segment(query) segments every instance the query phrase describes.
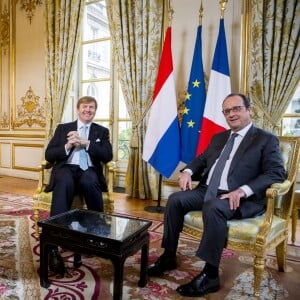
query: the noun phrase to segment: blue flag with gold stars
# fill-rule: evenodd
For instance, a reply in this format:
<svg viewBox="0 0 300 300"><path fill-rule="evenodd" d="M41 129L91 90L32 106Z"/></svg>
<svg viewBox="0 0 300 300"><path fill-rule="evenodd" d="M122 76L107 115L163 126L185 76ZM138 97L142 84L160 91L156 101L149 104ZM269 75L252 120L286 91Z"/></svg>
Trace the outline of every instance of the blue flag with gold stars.
<svg viewBox="0 0 300 300"><path fill-rule="evenodd" d="M202 43L201 39L202 31L202 26L198 25L197 34L194 51L188 87L186 94L185 106L183 111L181 127L181 162L188 163L195 157L197 148L200 131L206 98L206 93L204 75L202 57Z"/></svg>

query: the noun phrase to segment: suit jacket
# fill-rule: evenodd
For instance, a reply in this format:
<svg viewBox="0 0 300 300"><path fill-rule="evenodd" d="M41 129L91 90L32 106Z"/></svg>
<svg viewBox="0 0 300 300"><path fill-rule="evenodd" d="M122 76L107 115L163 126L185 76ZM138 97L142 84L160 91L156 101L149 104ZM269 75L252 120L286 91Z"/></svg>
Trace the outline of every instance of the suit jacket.
<svg viewBox="0 0 300 300"><path fill-rule="evenodd" d="M243 201L241 201L240 210L244 217L252 214L251 204L258 203L261 207L265 205L265 189L275 182L280 182L284 181L286 174L281 155L278 138L274 135L259 128L252 126L244 137L233 158L230 167L227 180L229 191L233 191L243 185L247 185L253 190L254 194ZM218 134L213 137L209 146L203 153L188 164L185 168L190 168L193 172L192 180L200 180L199 185L207 183L206 182L209 171L219 156L227 141L231 131L227 130ZM253 209L257 211L257 205L253 205Z"/></svg>
<svg viewBox="0 0 300 300"><path fill-rule="evenodd" d="M97 174L102 191L107 191L107 185L103 173L102 163L106 163L112 160L113 155L112 152L112 146L109 140L109 130L102 126L92 122L89 132L89 137L90 143L89 147L87 151L93 164ZM65 149L65 145L67 141L67 134L71 131L77 131L77 121L67 123L59 124L55 132L46 149L45 154L45 159L50 162L54 164L51 175L49 184L45 191L47 192L52 191L54 183L55 174L56 170L64 166L74 149L73 147L67 156Z"/></svg>

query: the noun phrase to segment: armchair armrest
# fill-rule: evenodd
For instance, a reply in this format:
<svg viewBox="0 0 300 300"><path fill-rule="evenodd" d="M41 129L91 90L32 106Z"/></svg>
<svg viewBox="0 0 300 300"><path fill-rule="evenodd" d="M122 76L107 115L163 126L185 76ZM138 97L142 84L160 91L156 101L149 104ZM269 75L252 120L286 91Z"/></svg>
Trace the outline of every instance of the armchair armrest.
<svg viewBox="0 0 300 300"><path fill-rule="evenodd" d="M108 186L108 192L112 193L111 192L113 191L113 187L114 179L116 168L116 163L113 161L111 161L104 165L104 173Z"/></svg>
<svg viewBox="0 0 300 300"><path fill-rule="evenodd" d="M274 213L274 209L281 205L280 204L276 202L277 198L285 195L289 192L292 185L292 183L288 180L283 181L285 182L279 183L275 183L271 185L271 187L266 190L267 206L266 215L266 219L267 217L271 217Z"/></svg>
<svg viewBox="0 0 300 300"><path fill-rule="evenodd" d="M280 183L275 183L271 185L271 188L273 188L277 190L277 196L281 196L286 194L289 190L290 189L292 184L289 180L285 180L284 182Z"/></svg>
<svg viewBox="0 0 300 300"><path fill-rule="evenodd" d="M46 173L45 175L45 170L48 170L52 168L53 166L53 164L45 160L44 159L38 167L39 173L38 187L35 193L39 193L43 192L46 185L45 181Z"/></svg>
<svg viewBox="0 0 300 300"><path fill-rule="evenodd" d="M53 167L53 164L45 160L43 160L41 164L42 169L49 169Z"/></svg>
<svg viewBox="0 0 300 300"><path fill-rule="evenodd" d="M292 185L292 183L288 180L286 180L282 183L275 183L270 186L266 191L267 204L264 222L259 231L257 237L257 245L264 245L268 234L270 230L275 210L275 208L276 200L284 195L288 193Z"/></svg>

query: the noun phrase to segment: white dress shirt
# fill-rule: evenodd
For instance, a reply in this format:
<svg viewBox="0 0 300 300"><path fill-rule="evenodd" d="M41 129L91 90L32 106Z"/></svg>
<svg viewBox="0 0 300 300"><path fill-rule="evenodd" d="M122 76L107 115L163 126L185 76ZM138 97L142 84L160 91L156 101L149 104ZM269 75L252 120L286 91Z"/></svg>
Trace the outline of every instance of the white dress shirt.
<svg viewBox="0 0 300 300"><path fill-rule="evenodd" d="M251 123L241 130L237 132L235 132L239 135L235 138L233 148L223 170L220 182L219 189L226 190L228 190L228 186L227 179L230 166L230 165L235 154L240 144L245 136L252 125L252 123ZM247 185L244 185L240 187L245 193L247 198L253 194L253 193L252 189ZM212 167L209 172L208 177L206 183L209 184L213 171L218 160L217 159L215 163ZM192 171L189 169L185 169L184 172L189 172L192 176Z"/></svg>
<svg viewBox="0 0 300 300"><path fill-rule="evenodd" d="M76 148L75 148L71 155L68 159L67 164L79 165L79 155L80 147ZM88 137L91 123L87 124L82 123L80 120L77 120L77 130L79 135L81 136L84 129L84 126L87 126L86 132L86 136ZM93 165L90 158L88 152L88 166L92 166ZM69 154L70 150L66 150L67 155Z"/></svg>

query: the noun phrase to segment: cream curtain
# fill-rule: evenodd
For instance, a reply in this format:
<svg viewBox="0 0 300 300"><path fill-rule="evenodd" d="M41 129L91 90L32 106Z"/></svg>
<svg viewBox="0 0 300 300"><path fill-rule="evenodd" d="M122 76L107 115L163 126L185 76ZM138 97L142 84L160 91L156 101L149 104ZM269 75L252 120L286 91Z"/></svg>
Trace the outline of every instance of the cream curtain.
<svg viewBox="0 0 300 300"><path fill-rule="evenodd" d="M250 5L251 13L250 21L249 70L249 94L254 104L256 112L254 119L261 127L278 134L278 127L281 117L285 112L299 82L300 66L300 0L252 0Z"/></svg>
<svg viewBox="0 0 300 300"><path fill-rule="evenodd" d="M148 199L157 197L157 181L152 169L142 160L143 143L147 121L147 113L150 106L159 63L160 52L162 43L164 10L164 1L160 0L141 0L137 1L129 0L106 0L108 16L109 20L113 46L118 63L118 73L127 108L132 121L132 135L130 149L130 154L126 178L126 192L129 196L144 199Z"/></svg>
<svg viewBox="0 0 300 300"><path fill-rule="evenodd" d="M72 72L74 68L74 64L78 55L80 31L80 25L83 14L84 4L84 0L55 0L51 1L46 1L46 30L47 74L47 110L46 121L46 144L52 136L57 125L62 119L65 104L67 100L69 90L72 79Z"/></svg>

